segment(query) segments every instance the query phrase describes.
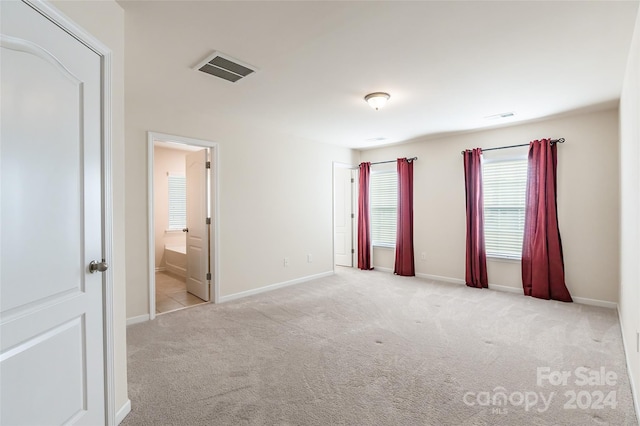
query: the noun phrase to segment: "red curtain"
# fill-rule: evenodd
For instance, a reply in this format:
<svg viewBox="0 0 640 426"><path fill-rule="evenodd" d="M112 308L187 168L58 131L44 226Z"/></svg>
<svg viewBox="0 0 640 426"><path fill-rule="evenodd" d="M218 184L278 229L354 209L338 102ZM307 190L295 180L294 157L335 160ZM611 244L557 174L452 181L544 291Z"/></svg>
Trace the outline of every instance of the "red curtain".
<svg viewBox="0 0 640 426"><path fill-rule="evenodd" d="M528 178L527 182L525 224L522 260L522 266L523 286L525 295L543 299L550 299L567 302L573 302L565 283L562 244L558 225L557 210L557 146L551 143L549 139L531 141L528 159Z"/></svg>
<svg viewBox="0 0 640 426"><path fill-rule="evenodd" d="M479 148L471 150L464 151L464 163L466 198L466 266L465 281L467 286L479 288L488 288L488 284L484 232L484 216L483 201L481 160L482 150Z"/></svg>
<svg viewBox="0 0 640 426"><path fill-rule="evenodd" d="M373 269L371 263L371 238L370 227L369 200L370 162L362 162L359 168L359 184L358 207L358 268L365 270Z"/></svg>
<svg viewBox="0 0 640 426"><path fill-rule="evenodd" d="M403 276L415 276L414 252L413 239L413 162L409 161L405 158L397 158L398 190L397 229L394 273Z"/></svg>

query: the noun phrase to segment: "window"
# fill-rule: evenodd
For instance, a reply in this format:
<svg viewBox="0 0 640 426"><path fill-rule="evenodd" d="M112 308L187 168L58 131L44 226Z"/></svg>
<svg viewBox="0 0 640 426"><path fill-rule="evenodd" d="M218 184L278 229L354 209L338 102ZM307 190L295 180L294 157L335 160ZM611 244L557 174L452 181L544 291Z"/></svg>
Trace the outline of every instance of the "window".
<svg viewBox="0 0 640 426"><path fill-rule="evenodd" d="M520 259L522 254L526 200L527 168L527 158L512 158L507 160L487 160L483 162L484 231L486 252L489 257Z"/></svg>
<svg viewBox="0 0 640 426"><path fill-rule="evenodd" d="M397 201L397 171L388 171L372 172L370 178L370 197L371 223L372 243L374 246L395 247L396 241Z"/></svg>
<svg viewBox="0 0 640 426"><path fill-rule="evenodd" d="M168 228L170 230L181 230L186 227L186 180L184 175L180 175L168 174L168 211L169 215Z"/></svg>

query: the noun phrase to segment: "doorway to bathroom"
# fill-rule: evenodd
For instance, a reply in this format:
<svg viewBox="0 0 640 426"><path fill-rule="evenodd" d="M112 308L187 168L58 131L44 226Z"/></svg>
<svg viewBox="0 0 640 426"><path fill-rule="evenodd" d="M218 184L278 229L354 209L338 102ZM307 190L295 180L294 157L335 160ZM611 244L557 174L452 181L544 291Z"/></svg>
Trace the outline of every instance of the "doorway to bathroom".
<svg viewBox="0 0 640 426"><path fill-rule="evenodd" d="M217 251L218 219L216 198L217 190L217 144L212 142L150 132L148 138L149 176L149 295L150 319L154 319L156 315L186 308L217 300Z"/></svg>

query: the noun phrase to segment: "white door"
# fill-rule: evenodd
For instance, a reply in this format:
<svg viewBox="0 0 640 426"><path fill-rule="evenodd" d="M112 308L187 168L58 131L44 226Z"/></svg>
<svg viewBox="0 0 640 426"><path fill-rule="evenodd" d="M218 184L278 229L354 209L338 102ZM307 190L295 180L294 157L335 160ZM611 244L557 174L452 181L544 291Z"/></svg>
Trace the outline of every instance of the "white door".
<svg viewBox="0 0 640 426"><path fill-rule="evenodd" d="M187 291L205 301L209 301L210 296L209 287L209 253L208 249L209 241L207 215L207 150L202 150L186 154L186 185L187 189L186 198L187 228L187 240L186 244L187 250Z"/></svg>
<svg viewBox="0 0 640 426"><path fill-rule="evenodd" d="M21 2L1 1L0 94L1 101L0 166L0 392L1 407L0 425L34 424L49 425L68 423L97 425L105 423L103 340L103 274L89 272L89 262L102 259L101 153L101 60L99 56L35 10Z"/></svg>
<svg viewBox="0 0 640 426"><path fill-rule="evenodd" d="M335 230L334 234L335 248L335 264L341 266L353 267L353 252L352 229L353 225L352 210L352 173L351 169L346 168L334 167L334 195L335 201L334 222Z"/></svg>

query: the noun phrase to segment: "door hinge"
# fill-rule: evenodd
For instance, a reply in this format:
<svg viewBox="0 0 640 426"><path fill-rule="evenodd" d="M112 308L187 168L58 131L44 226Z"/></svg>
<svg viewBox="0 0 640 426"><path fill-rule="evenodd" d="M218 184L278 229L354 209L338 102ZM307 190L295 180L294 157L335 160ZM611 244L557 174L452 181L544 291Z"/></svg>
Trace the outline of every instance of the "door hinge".
<svg viewBox="0 0 640 426"><path fill-rule="evenodd" d="M211 167L211 163L212 162L208 161L207 160L205 168L208 169L212 168Z"/></svg>
<svg viewBox="0 0 640 426"><path fill-rule="evenodd" d="M355 253L355 249L352 248L351 251L352 255L353 254Z"/></svg>
<svg viewBox="0 0 640 426"><path fill-rule="evenodd" d="M351 213L351 218L354 219L355 217L354 213Z"/></svg>
<svg viewBox="0 0 640 426"><path fill-rule="evenodd" d="M211 274L209 271L206 275L206 280L211 280Z"/></svg>
<svg viewBox="0 0 640 426"><path fill-rule="evenodd" d="M354 178L352 178L350 179L351 183L354 183L355 182Z"/></svg>
<svg viewBox="0 0 640 426"><path fill-rule="evenodd" d="M211 218L206 218L206 224L209 224L207 225L211 224Z"/></svg>

